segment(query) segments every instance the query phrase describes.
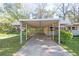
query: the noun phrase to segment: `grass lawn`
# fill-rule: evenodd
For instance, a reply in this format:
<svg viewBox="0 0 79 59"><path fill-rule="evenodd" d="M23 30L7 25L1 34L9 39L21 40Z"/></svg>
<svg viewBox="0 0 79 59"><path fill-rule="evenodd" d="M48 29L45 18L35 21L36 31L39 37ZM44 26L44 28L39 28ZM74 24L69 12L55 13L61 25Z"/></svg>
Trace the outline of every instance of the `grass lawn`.
<svg viewBox="0 0 79 59"><path fill-rule="evenodd" d="M66 40L64 44L61 45L62 47L69 51L72 55L77 56L79 56L79 37L74 37L74 38L70 40Z"/></svg>
<svg viewBox="0 0 79 59"><path fill-rule="evenodd" d="M0 34L0 56L8 56L12 55L17 52L20 48L20 45L19 34ZM23 34L23 45L26 41L25 40L25 36Z"/></svg>

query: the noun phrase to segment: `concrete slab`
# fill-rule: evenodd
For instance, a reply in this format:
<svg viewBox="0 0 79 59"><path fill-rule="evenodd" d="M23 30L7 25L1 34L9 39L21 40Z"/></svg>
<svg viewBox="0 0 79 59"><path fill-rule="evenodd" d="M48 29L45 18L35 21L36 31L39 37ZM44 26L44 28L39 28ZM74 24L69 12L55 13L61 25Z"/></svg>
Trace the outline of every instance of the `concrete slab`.
<svg viewBox="0 0 79 59"><path fill-rule="evenodd" d="M69 52L64 49L52 40L51 39L51 38L44 35L35 35L37 36L33 36L27 43L26 41L26 45L19 50L16 54L13 55L15 56L72 56Z"/></svg>

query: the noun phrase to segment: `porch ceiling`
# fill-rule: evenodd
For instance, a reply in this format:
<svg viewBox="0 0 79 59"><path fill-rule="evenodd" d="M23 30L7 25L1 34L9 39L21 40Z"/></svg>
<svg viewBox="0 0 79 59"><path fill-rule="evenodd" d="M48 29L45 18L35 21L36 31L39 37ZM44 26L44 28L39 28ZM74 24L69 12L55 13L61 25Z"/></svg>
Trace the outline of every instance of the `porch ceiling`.
<svg viewBox="0 0 79 59"><path fill-rule="evenodd" d="M58 24L59 20L55 19L57 20L47 19L30 19L32 20L27 19L23 20L25 19L20 19L20 22L23 23L21 24L25 26L27 23L28 26L35 27L41 27L54 26L58 26Z"/></svg>

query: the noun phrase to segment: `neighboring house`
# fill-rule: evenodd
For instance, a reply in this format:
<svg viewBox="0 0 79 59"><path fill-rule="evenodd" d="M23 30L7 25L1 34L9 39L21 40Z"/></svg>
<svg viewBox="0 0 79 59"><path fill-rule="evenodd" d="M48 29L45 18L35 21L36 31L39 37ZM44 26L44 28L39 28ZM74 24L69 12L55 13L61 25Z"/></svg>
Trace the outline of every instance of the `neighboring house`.
<svg viewBox="0 0 79 59"><path fill-rule="evenodd" d="M75 36L79 35L79 23L72 23L67 19L62 21L61 22L61 28L63 28L73 33L74 37Z"/></svg>
<svg viewBox="0 0 79 59"><path fill-rule="evenodd" d="M74 23L72 24L68 19L64 20L63 19L59 19L60 23L60 28L66 30L71 31L75 37L75 35L79 35L79 23ZM57 32L53 30L57 30L57 29L56 25L55 27L50 27L52 26L48 27L45 27L43 30L46 35L52 35L50 34L56 35L57 33ZM15 28L18 29L20 24L20 22L18 21L16 21L11 24L17 27ZM24 31L24 28L23 29Z"/></svg>
<svg viewBox="0 0 79 59"><path fill-rule="evenodd" d="M70 30L73 34L74 36L79 35L79 23L74 23L72 24L67 26L68 30Z"/></svg>

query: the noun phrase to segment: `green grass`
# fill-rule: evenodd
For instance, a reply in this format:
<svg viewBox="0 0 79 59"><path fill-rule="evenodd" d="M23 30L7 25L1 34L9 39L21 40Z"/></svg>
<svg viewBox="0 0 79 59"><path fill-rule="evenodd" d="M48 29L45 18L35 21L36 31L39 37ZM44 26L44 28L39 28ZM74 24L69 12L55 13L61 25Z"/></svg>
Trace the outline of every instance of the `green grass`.
<svg viewBox="0 0 79 59"><path fill-rule="evenodd" d="M0 34L0 56L10 56L17 52L20 48L20 45L19 34ZM23 46L26 41L25 40L25 36L23 34Z"/></svg>
<svg viewBox="0 0 79 59"><path fill-rule="evenodd" d="M61 45L62 47L69 51L72 55L77 56L79 56L79 37L74 37L74 38L70 40L66 40L64 44Z"/></svg>

